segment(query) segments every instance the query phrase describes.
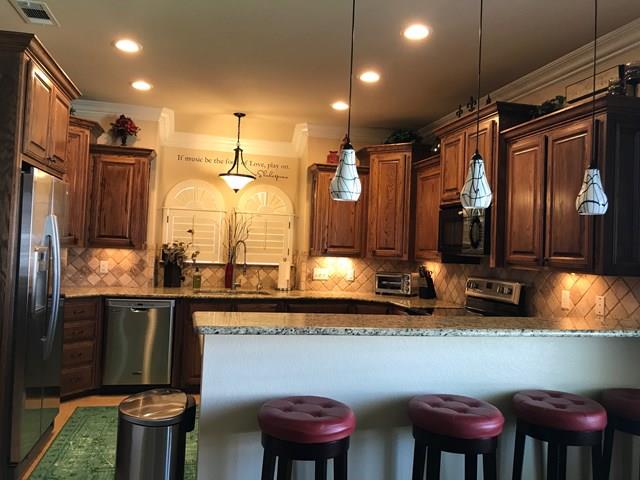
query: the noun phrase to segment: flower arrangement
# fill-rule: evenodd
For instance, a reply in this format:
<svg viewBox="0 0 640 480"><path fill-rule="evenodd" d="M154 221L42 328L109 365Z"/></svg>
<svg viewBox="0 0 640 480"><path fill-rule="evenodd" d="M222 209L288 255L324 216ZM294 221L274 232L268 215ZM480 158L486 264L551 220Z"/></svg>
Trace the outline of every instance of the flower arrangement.
<svg viewBox="0 0 640 480"><path fill-rule="evenodd" d="M134 122L130 117L127 117L123 114L117 118L115 122L111 123L111 133L115 139L121 139L121 145L126 147L126 143L128 136L136 136L140 129Z"/></svg>
<svg viewBox="0 0 640 480"><path fill-rule="evenodd" d="M162 244L161 258L164 264L164 287L179 287L184 278L182 272L188 255L188 251L193 245L193 241L194 231L190 228L187 232L191 235L192 241L187 243L183 242L174 242L170 244ZM199 250L193 250L189 256L194 266L197 258L199 254Z"/></svg>

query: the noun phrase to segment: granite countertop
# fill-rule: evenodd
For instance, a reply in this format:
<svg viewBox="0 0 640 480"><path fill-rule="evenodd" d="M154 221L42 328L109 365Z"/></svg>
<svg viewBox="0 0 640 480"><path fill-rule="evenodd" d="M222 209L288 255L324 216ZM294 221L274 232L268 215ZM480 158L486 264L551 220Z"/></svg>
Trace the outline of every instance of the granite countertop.
<svg viewBox="0 0 640 480"><path fill-rule="evenodd" d="M258 299L267 302L271 300L326 300L361 301L391 304L404 308L447 309L462 309L461 305L437 299L422 299L416 296L410 297L387 295L377 295L372 293L304 291L296 290L288 291L266 290L258 291L237 289L235 294L220 288L204 289L196 291L190 288L116 287L97 287L93 288L64 288L63 292L66 298L77 298L101 296L106 297L139 298L184 298L195 299L254 300Z"/></svg>
<svg viewBox="0 0 640 480"><path fill-rule="evenodd" d="M484 337L557 337L561 336L574 337L640 337L639 328L626 328L610 325L605 321L580 318L502 317L450 316L432 316L420 315L412 316L390 315L342 314L261 313L217 312L196 312L193 316L195 329L198 333L220 335L337 335L360 336L461 336Z"/></svg>

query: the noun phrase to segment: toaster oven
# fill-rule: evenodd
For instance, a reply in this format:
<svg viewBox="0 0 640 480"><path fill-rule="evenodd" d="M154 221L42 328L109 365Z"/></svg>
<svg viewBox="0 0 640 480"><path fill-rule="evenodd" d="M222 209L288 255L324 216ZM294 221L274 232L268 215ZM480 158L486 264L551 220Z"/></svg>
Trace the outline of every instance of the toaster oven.
<svg viewBox="0 0 640 480"><path fill-rule="evenodd" d="M385 294L409 296L413 296L418 294L419 284L419 273L386 273L376 273L375 278L375 294Z"/></svg>

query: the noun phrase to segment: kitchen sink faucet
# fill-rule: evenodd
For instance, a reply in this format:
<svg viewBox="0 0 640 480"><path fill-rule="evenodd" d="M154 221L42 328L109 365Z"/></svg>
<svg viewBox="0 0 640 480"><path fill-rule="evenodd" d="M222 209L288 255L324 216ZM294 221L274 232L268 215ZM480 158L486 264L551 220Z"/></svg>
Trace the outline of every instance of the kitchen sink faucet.
<svg viewBox="0 0 640 480"><path fill-rule="evenodd" d="M238 255L238 246L241 245L244 247L244 254L243 273L246 277L247 271L247 267L246 256L247 254L245 241L239 240L234 247L234 263L233 276L231 285L231 289L234 290L241 284L236 281L236 270L235 265L237 265Z"/></svg>

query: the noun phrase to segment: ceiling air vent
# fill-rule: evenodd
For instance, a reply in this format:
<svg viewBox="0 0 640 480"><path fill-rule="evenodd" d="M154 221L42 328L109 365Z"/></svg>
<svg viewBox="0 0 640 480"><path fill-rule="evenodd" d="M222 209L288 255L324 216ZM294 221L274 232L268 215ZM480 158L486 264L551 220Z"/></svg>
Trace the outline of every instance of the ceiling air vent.
<svg viewBox="0 0 640 480"><path fill-rule="evenodd" d="M39 1L17 0L8 0L14 7L25 22L28 23L42 25L59 25L59 24L46 3Z"/></svg>

